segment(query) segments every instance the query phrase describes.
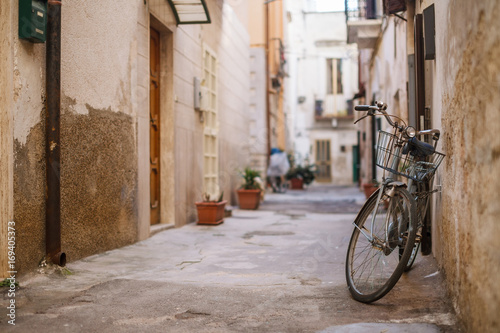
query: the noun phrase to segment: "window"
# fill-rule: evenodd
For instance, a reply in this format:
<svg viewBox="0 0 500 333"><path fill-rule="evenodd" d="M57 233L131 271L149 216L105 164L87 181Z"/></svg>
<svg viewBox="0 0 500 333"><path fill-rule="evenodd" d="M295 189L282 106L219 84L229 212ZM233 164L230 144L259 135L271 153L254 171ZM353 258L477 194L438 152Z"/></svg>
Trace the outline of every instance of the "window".
<svg viewBox="0 0 500 333"><path fill-rule="evenodd" d="M207 96L209 102L205 112L204 131L203 139L204 155L203 175L204 179L204 191L213 197L217 195L219 191L218 180L218 144L217 97L217 59L213 52L212 52L205 48L203 55L204 55L203 64L203 84L206 88Z"/></svg>
<svg viewBox="0 0 500 333"><path fill-rule="evenodd" d="M342 77L342 59L327 58L326 60L327 86L327 94L331 95L335 93L336 94L343 94Z"/></svg>

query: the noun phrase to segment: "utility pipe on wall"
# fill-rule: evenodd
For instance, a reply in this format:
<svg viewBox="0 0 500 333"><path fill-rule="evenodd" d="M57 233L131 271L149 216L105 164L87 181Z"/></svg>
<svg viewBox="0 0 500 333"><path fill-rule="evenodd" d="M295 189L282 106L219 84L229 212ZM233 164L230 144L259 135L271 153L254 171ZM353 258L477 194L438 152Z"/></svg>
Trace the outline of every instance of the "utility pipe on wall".
<svg viewBox="0 0 500 333"><path fill-rule="evenodd" d="M60 105L61 77L60 73L61 55L61 1L48 0L48 17L46 51L46 129L45 133L46 137L46 258L53 263L64 267L66 261L66 254L61 251L61 239L60 170Z"/></svg>
<svg viewBox="0 0 500 333"><path fill-rule="evenodd" d="M266 116L267 138L267 165L269 165L270 158L272 145L271 122L271 116L270 95L270 70L269 59L270 55L269 30L269 3L272 1L268 1L264 3L266 7L265 8L265 54L266 86Z"/></svg>

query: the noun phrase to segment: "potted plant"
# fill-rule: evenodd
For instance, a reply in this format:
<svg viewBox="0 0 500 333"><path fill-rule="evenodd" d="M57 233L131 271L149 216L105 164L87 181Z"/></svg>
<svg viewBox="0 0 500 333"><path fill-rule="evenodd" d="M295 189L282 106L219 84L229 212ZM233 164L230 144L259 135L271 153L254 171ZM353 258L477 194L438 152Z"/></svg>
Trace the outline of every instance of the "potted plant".
<svg viewBox="0 0 500 333"><path fill-rule="evenodd" d="M217 200L211 200L210 195L206 193L203 196L203 201L194 203L196 204L198 215L198 220L197 224L208 225L217 225L223 222L225 213L224 209L227 201L223 200L223 191Z"/></svg>
<svg viewBox="0 0 500 333"><path fill-rule="evenodd" d="M379 185L378 181L374 179L371 182L363 184L363 188L365 195L367 199L378 189Z"/></svg>
<svg viewBox="0 0 500 333"><path fill-rule="evenodd" d="M286 175L286 179L290 181L291 189L303 189L303 185L308 185L313 182L315 178L316 168L315 164L306 164L305 166L297 165L290 168Z"/></svg>
<svg viewBox="0 0 500 333"><path fill-rule="evenodd" d="M253 210L258 209L260 203L261 187L260 176L260 172L247 167L241 174L243 179L243 183L240 188L237 192L238 196L238 200L240 209L249 209Z"/></svg>

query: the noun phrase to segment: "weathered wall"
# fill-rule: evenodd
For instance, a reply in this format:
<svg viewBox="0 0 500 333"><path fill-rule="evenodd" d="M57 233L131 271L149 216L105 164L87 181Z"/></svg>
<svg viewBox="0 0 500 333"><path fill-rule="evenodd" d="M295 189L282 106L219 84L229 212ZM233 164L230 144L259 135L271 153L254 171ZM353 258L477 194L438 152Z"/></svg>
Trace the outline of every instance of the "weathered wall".
<svg viewBox="0 0 500 333"><path fill-rule="evenodd" d="M61 189L62 248L72 260L126 245L135 242L137 235L137 161L135 139L135 122L133 118L122 113L95 109L87 105L89 114L85 115L66 113L62 119L61 127L62 147Z"/></svg>
<svg viewBox="0 0 500 333"><path fill-rule="evenodd" d="M500 21L500 3L494 0L478 2L456 1L436 2L436 18L445 18L436 22L436 84L441 87L443 136L444 151L447 155L442 168L442 219L439 225L440 235L435 250L435 254L444 270L449 290L454 299L458 314L465 324L468 332L498 332L500 328L500 286L497 281L500 274L500 249L498 239L500 235L500 225L497 220L500 215L500 136L500 113L498 109L500 102Z"/></svg>
<svg viewBox="0 0 500 333"><path fill-rule="evenodd" d="M138 214L137 205L137 110L133 102L136 88L132 79L135 72L137 53L137 6L144 6L140 1L132 2L126 6L112 1L90 4L84 1L75 1L63 5L63 29L61 70L63 95L61 129L61 175L62 245L68 256L74 259L132 243L137 239ZM85 20L80 19L84 7L86 14Z"/></svg>
<svg viewBox="0 0 500 333"><path fill-rule="evenodd" d="M162 98L161 102L162 132L162 198L166 202L161 217L161 223L174 223L179 226L196 219L194 202L200 200L203 192L203 125L193 107L193 76L202 77L202 54L205 46L213 50L218 57L219 153L220 184L228 199L239 183L237 169L242 169L249 161L248 145L249 123L249 38L246 25L242 24L230 5L221 0L208 2L213 24L176 27L171 10L166 2L138 0L125 5L110 0L90 5L84 1L63 2L62 13L61 185L62 247L69 261L131 243L149 236L149 24L160 30L162 42ZM2 154L10 149L7 140L15 139L10 147L14 147L13 176L2 179L2 205L9 205L9 198L14 198L13 210L18 230L18 266L21 273L34 269L45 254L45 160L44 155L45 45L19 41L17 37L17 6L2 5L0 15L8 16L11 27L2 20L1 31L9 34L6 42L13 41L10 62L6 47L1 49L2 61L7 61L0 71L0 78L7 88L12 83L11 97L2 90L1 98L13 101L13 122L9 124L10 113L2 111ZM13 185L13 195L4 197L3 189ZM2 162L2 174L8 174L8 164L5 169Z"/></svg>
<svg viewBox="0 0 500 333"><path fill-rule="evenodd" d="M13 4L10 18L12 27L11 33L13 54L13 92L12 99L13 121L13 151L14 155L13 166L13 198L14 220L16 224L16 268L20 274L36 267L45 254L45 141L44 137L45 127L44 123L45 115L44 105L45 97L45 45L26 42L18 39L18 5Z"/></svg>
<svg viewBox="0 0 500 333"><path fill-rule="evenodd" d="M84 1L64 2L62 7L61 72L62 93L61 110L61 212L62 248L70 261L92 254L132 243L137 239L138 214L137 201L137 141L135 96L136 87L132 78L135 74L137 47L137 14L141 1L124 6L112 1L89 4ZM18 231L17 257L19 271L24 272L35 267L45 254L45 160L44 153L45 45L28 43L17 39L17 4L11 14L13 47L14 157L14 217Z"/></svg>
<svg viewBox="0 0 500 333"><path fill-rule="evenodd" d="M3 45L0 49L0 88L0 125L0 225L0 260L0 277L3 278L8 270L7 267L7 233L8 222L13 220L13 172L12 115L13 76L12 61L13 50L12 47L12 33L11 14L12 6L10 1L4 1L0 3L0 45Z"/></svg>

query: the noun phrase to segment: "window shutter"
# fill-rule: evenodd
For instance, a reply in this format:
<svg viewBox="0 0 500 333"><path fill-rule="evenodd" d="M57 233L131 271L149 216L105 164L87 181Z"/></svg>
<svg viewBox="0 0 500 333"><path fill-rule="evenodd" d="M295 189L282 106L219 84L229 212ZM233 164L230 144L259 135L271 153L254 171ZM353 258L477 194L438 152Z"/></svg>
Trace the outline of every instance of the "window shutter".
<svg viewBox="0 0 500 333"><path fill-rule="evenodd" d="M434 3L432 5L423 10L424 28L424 34L425 56L425 60L430 60L435 59L435 20Z"/></svg>

